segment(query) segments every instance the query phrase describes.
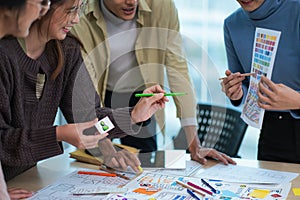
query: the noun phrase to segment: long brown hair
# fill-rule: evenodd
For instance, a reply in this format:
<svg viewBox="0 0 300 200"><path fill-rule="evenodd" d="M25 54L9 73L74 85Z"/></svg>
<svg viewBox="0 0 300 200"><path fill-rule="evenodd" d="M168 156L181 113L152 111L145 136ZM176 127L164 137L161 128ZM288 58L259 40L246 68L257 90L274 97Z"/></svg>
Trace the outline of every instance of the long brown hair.
<svg viewBox="0 0 300 200"><path fill-rule="evenodd" d="M57 65L55 69L50 78L51 80L55 80L62 70L64 65L65 60L64 59L64 54L62 45L60 41L59 40L55 40L55 47L57 58ZM70 1L68 0L51 0L51 4L50 8L45 16L44 16L39 20L35 23L38 23L39 29L41 33L42 28L41 26L42 22L46 20L47 19L52 18L52 14L54 13L55 9L62 5L67 1ZM67 36L77 39L81 46L81 42L74 36L70 33L69 32ZM49 32L51 20L49 20L48 28L48 32ZM76 0L72 0L74 1Z"/></svg>

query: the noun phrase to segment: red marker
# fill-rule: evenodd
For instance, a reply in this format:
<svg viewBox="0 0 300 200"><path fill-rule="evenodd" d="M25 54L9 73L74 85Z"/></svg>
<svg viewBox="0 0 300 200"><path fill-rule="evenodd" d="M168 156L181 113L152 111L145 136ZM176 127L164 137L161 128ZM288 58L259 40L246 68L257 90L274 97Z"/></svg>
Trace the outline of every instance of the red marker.
<svg viewBox="0 0 300 200"><path fill-rule="evenodd" d="M92 175L101 176L115 177L118 175L111 173L106 173L100 172L96 172L82 171L78 171L78 174Z"/></svg>

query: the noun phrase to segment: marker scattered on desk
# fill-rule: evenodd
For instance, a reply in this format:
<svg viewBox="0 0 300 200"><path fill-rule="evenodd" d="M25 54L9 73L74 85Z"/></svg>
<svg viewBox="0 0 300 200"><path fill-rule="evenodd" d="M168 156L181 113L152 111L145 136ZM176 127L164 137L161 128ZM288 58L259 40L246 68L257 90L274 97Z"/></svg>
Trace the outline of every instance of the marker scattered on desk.
<svg viewBox="0 0 300 200"><path fill-rule="evenodd" d="M187 182L187 184L197 189L201 190L206 193L210 195L214 195L213 194L212 192L205 189L191 182Z"/></svg>
<svg viewBox="0 0 300 200"><path fill-rule="evenodd" d="M182 96L187 94L188 93L178 92L176 93L165 93L164 96ZM135 97L150 97L155 95L156 94L148 93L144 93L142 94L135 94Z"/></svg>
<svg viewBox="0 0 300 200"><path fill-rule="evenodd" d="M117 175L113 173L107 173L97 172L83 171L78 171L78 174L91 175L101 176L116 177Z"/></svg>

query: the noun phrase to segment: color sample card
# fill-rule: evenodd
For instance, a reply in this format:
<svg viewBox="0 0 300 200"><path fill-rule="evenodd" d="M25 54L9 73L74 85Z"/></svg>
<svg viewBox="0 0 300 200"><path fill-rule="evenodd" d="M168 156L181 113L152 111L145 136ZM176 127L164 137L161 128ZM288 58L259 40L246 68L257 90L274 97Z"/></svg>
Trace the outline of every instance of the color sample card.
<svg viewBox="0 0 300 200"><path fill-rule="evenodd" d="M114 128L116 127L112 124L112 123L110 119L107 117L104 118L98 121L95 125L95 126L100 133L103 134L113 129Z"/></svg>
<svg viewBox="0 0 300 200"><path fill-rule="evenodd" d="M255 73L255 75L250 77L250 82L246 99L242 113L241 118L249 125L261 129L264 114L264 110L259 107L257 103L258 97L257 93L258 89L258 85L262 76L265 76L270 79L272 74L274 62L281 33L278 31L260 28L256 28L255 36L254 40L252 60L251 73Z"/></svg>

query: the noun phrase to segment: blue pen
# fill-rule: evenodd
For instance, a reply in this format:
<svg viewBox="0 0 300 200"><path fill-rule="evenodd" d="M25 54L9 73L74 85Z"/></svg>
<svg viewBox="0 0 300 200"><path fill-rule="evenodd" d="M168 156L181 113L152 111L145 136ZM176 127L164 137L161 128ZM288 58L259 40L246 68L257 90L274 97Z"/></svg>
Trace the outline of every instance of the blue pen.
<svg viewBox="0 0 300 200"><path fill-rule="evenodd" d="M208 179L208 181L217 182L224 182L222 180L214 179Z"/></svg>
<svg viewBox="0 0 300 200"><path fill-rule="evenodd" d="M213 193L217 193L216 189L214 188L207 182L203 179L201 179L202 183L204 184L211 189Z"/></svg>
<svg viewBox="0 0 300 200"><path fill-rule="evenodd" d="M197 200L201 200L200 199L192 190L188 189L187 190L188 194L189 194L194 198Z"/></svg>

